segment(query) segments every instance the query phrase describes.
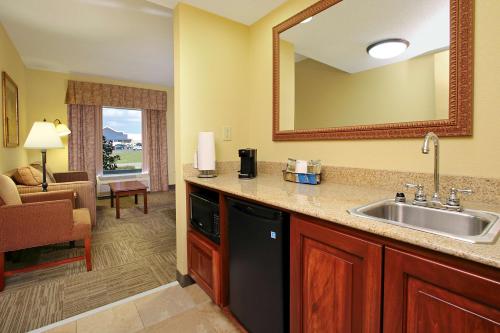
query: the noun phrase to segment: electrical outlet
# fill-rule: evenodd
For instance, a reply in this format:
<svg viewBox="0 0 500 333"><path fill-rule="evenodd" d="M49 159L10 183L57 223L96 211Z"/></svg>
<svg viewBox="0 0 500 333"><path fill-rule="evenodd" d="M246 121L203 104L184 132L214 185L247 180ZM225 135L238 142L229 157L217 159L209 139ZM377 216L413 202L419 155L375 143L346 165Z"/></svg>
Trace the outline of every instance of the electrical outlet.
<svg viewBox="0 0 500 333"><path fill-rule="evenodd" d="M226 141L231 141L232 139L232 128L230 127L224 127L223 134L223 140Z"/></svg>

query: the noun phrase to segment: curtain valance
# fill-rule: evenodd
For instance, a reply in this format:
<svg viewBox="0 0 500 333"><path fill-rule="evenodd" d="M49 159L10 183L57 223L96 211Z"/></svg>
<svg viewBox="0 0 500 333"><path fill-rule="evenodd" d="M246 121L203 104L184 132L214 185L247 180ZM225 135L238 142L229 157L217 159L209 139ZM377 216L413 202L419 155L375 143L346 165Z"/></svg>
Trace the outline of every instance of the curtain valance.
<svg viewBox="0 0 500 333"><path fill-rule="evenodd" d="M166 92L157 90L129 87L109 84L75 81L69 80L66 98L66 104L75 105L90 105L116 107L156 110L166 110L167 106L167 96Z"/></svg>

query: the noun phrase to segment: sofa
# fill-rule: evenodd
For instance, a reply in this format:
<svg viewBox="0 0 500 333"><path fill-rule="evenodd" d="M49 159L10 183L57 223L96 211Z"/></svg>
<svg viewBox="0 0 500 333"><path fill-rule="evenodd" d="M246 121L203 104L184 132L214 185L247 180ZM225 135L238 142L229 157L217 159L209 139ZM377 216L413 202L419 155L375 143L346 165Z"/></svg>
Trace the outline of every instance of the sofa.
<svg viewBox="0 0 500 333"><path fill-rule="evenodd" d="M76 195L75 202L76 208L86 208L89 210L92 224L92 226L96 226L96 192L95 183L89 181L87 173L82 171L74 171L53 173L48 170L47 175L48 191L72 190ZM16 184L19 194L24 194L42 192L42 185L32 186ZM14 175L18 169L13 169L3 174L11 178L16 182ZM38 165L34 162L33 166L38 169Z"/></svg>

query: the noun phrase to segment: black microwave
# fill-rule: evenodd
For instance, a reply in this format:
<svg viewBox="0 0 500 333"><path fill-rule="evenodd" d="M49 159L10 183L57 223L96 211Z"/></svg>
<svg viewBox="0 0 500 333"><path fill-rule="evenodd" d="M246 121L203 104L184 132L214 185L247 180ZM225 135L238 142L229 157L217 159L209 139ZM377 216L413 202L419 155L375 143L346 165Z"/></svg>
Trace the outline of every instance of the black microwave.
<svg viewBox="0 0 500 333"><path fill-rule="evenodd" d="M207 192L190 193L190 212L191 217L190 221L192 228L196 229L213 241L218 244L220 244L220 228L219 205L219 197L217 193Z"/></svg>

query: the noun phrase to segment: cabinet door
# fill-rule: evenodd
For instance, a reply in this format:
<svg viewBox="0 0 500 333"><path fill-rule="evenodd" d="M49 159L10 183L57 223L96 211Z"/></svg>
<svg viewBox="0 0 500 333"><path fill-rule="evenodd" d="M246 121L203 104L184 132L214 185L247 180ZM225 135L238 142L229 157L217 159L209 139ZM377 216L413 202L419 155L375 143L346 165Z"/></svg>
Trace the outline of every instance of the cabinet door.
<svg viewBox="0 0 500 333"><path fill-rule="evenodd" d="M382 246L370 242L296 216L292 216L291 235L291 256L290 260L291 272L291 332L380 332L380 320L382 256Z"/></svg>
<svg viewBox="0 0 500 333"><path fill-rule="evenodd" d="M483 333L492 332L500 333L500 284L498 280L490 279L468 272L425 258L390 248L386 248L385 257L384 314L384 332L391 333L400 333L404 332L413 333L419 332L423 333L442 332L466 333L479 332Z"/></svg>
<svg viewBox="0 0 500 333"><path fill-rule="evenodd" d="M216 247L207 239L193 231L188 231L188 270L190 275L199 285L203 289L210 295L216 304L220 304L220 259Z"/></svg>

